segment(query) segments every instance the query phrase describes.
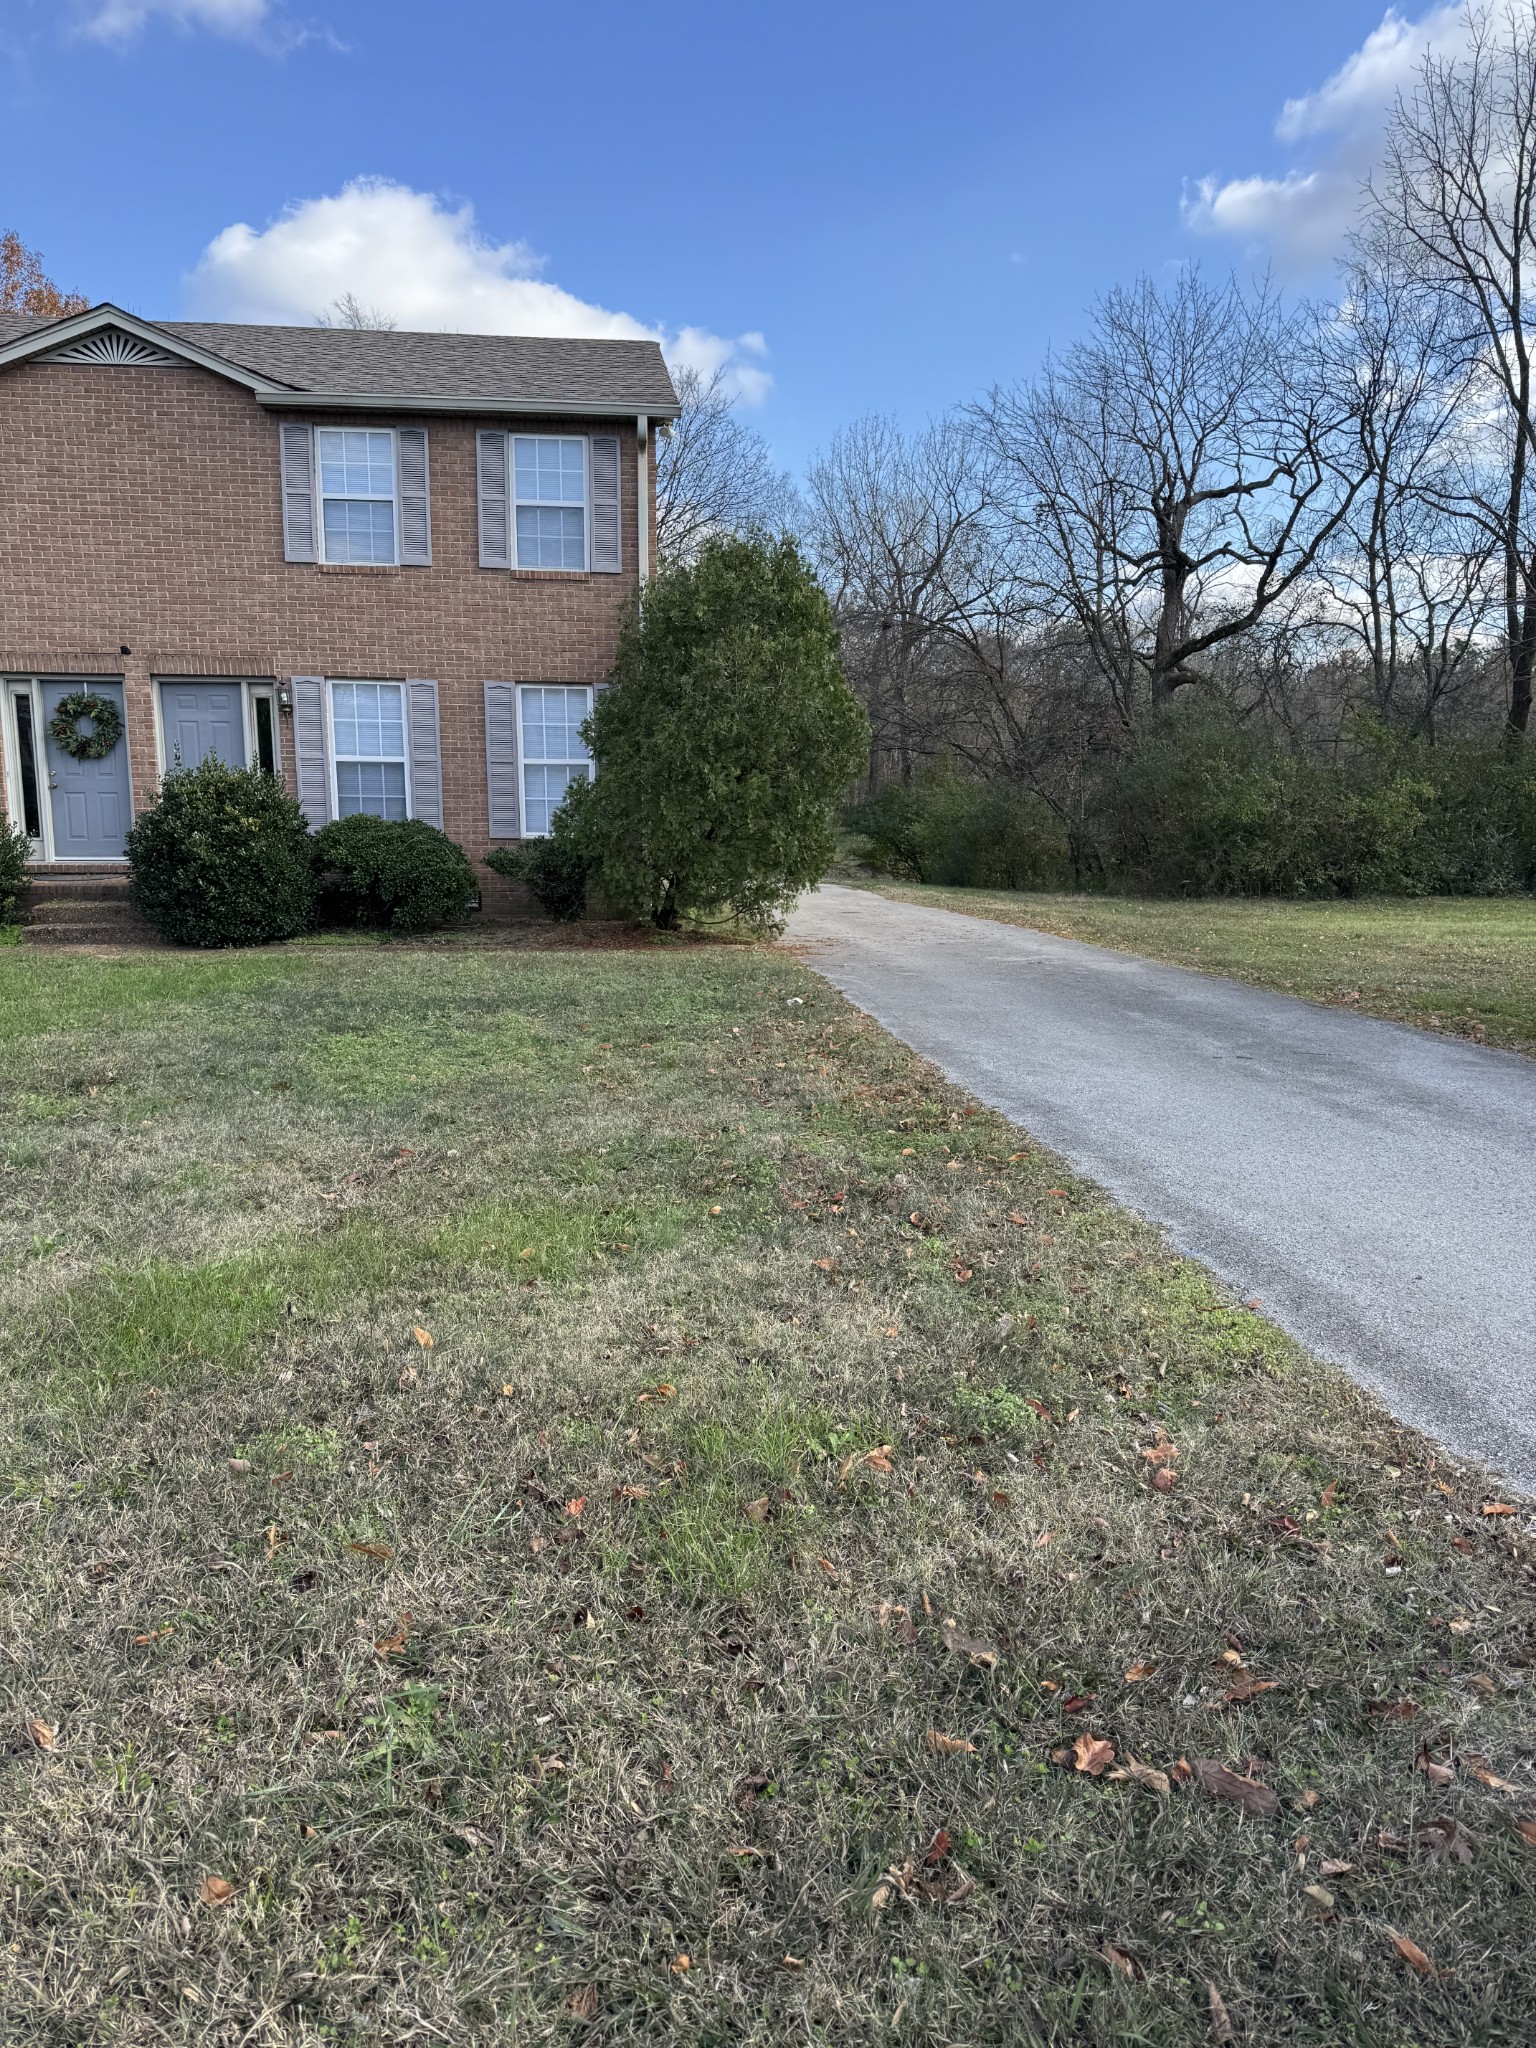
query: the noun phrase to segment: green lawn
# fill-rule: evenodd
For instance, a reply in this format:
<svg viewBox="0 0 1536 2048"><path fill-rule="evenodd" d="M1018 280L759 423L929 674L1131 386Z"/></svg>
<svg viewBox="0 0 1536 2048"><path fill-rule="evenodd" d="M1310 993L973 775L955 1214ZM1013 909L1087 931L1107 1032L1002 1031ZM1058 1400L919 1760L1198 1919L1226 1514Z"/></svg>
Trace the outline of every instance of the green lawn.
<svg viewBox="0 0 1536 2048"><path fill-rule="evenodd" d="M1265 899L1151 900L1049 893L974 890L880 882L879 893L1081 939L1485 1042L1536 1053L1536 902L1531 899L1438 898L1286 903Z"/></svg>
<svg viewBox="0 0 1536 2048"><path fill-rule="evenodd" d="M3 1830L0 2038L9 2044L752 2044L1183 2044L1225 2039L1365 2048L1526 2043L1536 1995L1536 1717L1531 1709L1531 1512L1416 1440L995 1115L978 1111L783 953L749 947L529 953L363 946L227 956L0 956L0 1443L0 1826Z"/></svg>

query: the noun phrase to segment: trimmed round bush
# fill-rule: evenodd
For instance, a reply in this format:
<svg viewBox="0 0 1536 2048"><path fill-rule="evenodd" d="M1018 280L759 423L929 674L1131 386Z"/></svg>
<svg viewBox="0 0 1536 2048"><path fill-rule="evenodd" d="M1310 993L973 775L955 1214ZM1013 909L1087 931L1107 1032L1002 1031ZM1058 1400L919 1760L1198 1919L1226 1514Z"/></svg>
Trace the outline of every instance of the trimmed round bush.
<svg viewBox="0 0 1536 2048"><path fill-rule="evenodd" d="M312 850L314 870L320 889L322 915L326 921L401 932L417 932L465 923L476 891L475 875L462 849L439 830L419 820L394 821L358 813L326 825L314 838Z"/></svg>
<svg viewBox="0 0 1536 2048"><path fill-rule="evenodd" d="M290 938L309 930L313 922L314 888L308 831L302 811L275 778L258 769L236 769L210 758L191 770L174 770L164 778L156 804L141 815L127 837L134 903L156 932L174 944L206 948L254 945Z"/></svg>

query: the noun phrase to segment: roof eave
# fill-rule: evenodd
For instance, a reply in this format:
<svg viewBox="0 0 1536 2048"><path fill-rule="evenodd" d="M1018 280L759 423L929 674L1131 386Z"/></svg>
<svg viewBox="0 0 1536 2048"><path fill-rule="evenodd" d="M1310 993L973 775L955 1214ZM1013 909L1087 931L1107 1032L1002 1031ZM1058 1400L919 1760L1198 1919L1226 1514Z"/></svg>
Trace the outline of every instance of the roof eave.
<svg viewBox="0 0 1536 2048"><path fill-rule="evenodd" d="M262 406L316 410L363 410L381 412L425 412L467 414L542 415L605 418L628 418L642 414L651 420L672 420L681 416L679 402L555 399L531 394L514 398L501 396L331 392L272 388L255 393Z"/></svg>

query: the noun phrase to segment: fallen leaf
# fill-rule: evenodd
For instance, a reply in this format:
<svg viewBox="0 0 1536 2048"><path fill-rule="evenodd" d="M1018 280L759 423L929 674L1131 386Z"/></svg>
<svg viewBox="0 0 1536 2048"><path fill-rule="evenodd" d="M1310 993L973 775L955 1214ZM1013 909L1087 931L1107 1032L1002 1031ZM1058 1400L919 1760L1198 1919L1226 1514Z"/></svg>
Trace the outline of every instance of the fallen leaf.
<svg viewBox="0 0 1536 2048"><path fill-rule="evenodd" d="M1536 1849L1536 1818L1521 1818L1514 1821L1514 1831L1526 1846Z"/></svg>
<svg viewBox="0 0 1536 2048"><path fill-rule="evenodd" d="M1299 1794L1294 1803L1298 1809L1309 1810L1316 1807L1320 1802L1321 1795L1314 1789L1310 1788Z"/></svg>
<svg viewBox="0 0 1536 2048"><path fill-rule="evenodd" d="M1114 1969L1129 1980L1138 1981L1144 1977L1144 1971L1131 1955L1105 1940L1101 1945L1100 1954Z"/></svg>
<svg viewBox="0 0 1536 2048"><path fill-rule="evenodd" d="M1474 1839L1461 1821L1450 1816L1440 1816L1420 1825L1416 1830L1416 1838L1432 1855L1437 1863L1443 1865L1453 1861L1468 1866L1474 1861L1475 1847Z"/></svg>
<svg viewBox="0 0 1536 2048"><path fill-rule="evenodd" d="M588 1984L569 1992L566 2001L567 2007L578 2020L589 2021L595 2017L598 2009L598 1997L596 1985Z"/></svg>
<svg viewBox="0 0 1536 2048"><path fill-rule="evenodd" d="M952 1269L954 1279L959 1284L967 1284L973 1277L973 1269L957 1263Z"/></svg>
<svg viewBox="0 0 1536 2048"><path fill-rule="evenodd" d="M1154 1676L1158 1668L1154 1663L1137 1663L1127 1669L1124 1674L1125 1682L1134 1683L1148 1680Z"/></svg>
<svg viewBox="0 0 1536 2048"><path fill-rule="evenodd" d="M923 1858L924 1866L930 1868L942 1862L948 1857L952 1845L950 1836L946 1830L940 1828L935 1833Z"/></svg>
<svg viewBox="0 0 1536 2048"><path fill-rule="evenodd" d="M750 1813L771 1781L767 1772L758 1772L740 1779L733 1792L732 1803L738 1812L744 1814Z"/></svg>
<svg viewBox="0 0 1536 2048"><path fill-rule="evenodd" d="M583 1515L588 1499L584 1496L579 1496L566 1502L564 1508L565 1515L574 1519L578 1519Z"/></svg>
<svg viewBox="0 0 1536 2048"><path fill-rule="evenodd" d="M677 1954L671 1965L672 1974L681 1976L690 1971L692 1966L690 1957L686 1952Z"/></svg>
<svg viewBox="0 0 1536 2048"><path fill-rule="evenodd" d="M822 1257L811 1262L816 1268L830 1273L837 1269L837 1260L832 1257Z"/></svg>
<svg viewBox="0 0 1536 2048"><path fill-rule="evenodd" d="M208 1875L201 1880L198 1891L199 1900L205 1905L214 1908L221 1908L228 1905L235 1897L235 1886L222 1876Z"/></svg>
<svg viewBox="0 0 1536 2048"><path fill-rule="evenodd" d="M798 1971L804 1967L803 1959L796 1957L786 1952L781 1958L781 1967L794 1971Z"/></svg>
<svg viewBox="0 0 1536 2048"><path fill-rule="evenodd" d="M401 1653L411 1640L411 1626L412 1616L407 1612L400 1616L397 1634L376 1640L374 1646L377 1653L384 1658Z"/></svg>
<svg viewBox="0 0 1536 2048"><path fill-rule="evenodd" d="M1332 1912L1335 1903L1334 1895L1321 1884L1309 1884L1303 1887L1303 1893L1325 1912Z"/></svg>
<svg viewBox="0 0 1536 2048"><path fill-rule="evenodd" d="M1453 1766L1436 1761L1427 1742L1421 1748L1416 1759L1416 1769L1428 1777L1431 1783L1442 1788L1447 1787L1454 1783L1456 1774Z"/></svg>
<svg viewBox="0 0 1536 2048"><path fill-rule="evenodd" d="M1399 1956L1418 1974L1433 1977L1441 1975L1422 1949L1416 1943L1388 1928L1387 1932Z"/></svg>
<svg viewBox="0 0 1536 2048"><path fill-rule="evenodd" d="M968 1636L962 1632L952 1618L945 1618L941 1628L941 1636L946 1648L956 1654L964 1655L974 1667L989 1669L995 1668L999 1660L998 1651L982 1640Z"/></svg>
<svg viewBox="0 0 1536 2048"><path fill-rule="evenodd" d="M29 1719L26 1723L26 1733L33 1744L39 1751L50 1752L56 1748L57 1736L56 1727L40 1719Z"/></svg>
<svg viewBox="0 0 1536 2048"><path fill-rule="evenodd" d="M1490 1769L1482 1765L1472 1767L1471 1775L1479 1782L1492 1789L1517 1795L1523 1792L1524 1788L1496 1774Z"/></svg>
<svg viewBox="0 0 1536 2048"><path fill-rule="evenodd" d="M1164 1465L1156 1467L1151 1476L1151 1485L1155 1490L1165 1493L1174 1490L1177 1483L1177 1476L1170 1467Z"/></svg>
<svg viewBox="0 0 1536 2048"><path fill-rule="evenodd" d="M394 1555L393 1550L386 1546L372 1543L348 1541L346 1547L359 1554L383 1562L391 1561Z"/></svg>
<svg viewBox="0 0 1536 2048"><path fill-rule="evenodd" d="M768 1520L771 1505L768 1497L764 1496L749 1502L745 1505L744 1512L748 1519L756 1524L762 1524Z"/></svg>
<svg viewBox="0 0 1536 2048"><path fill-rule="evenodd" d="M1354 1869L1353 1863L1346 1860L1324 1858L1320 1861L1319 1868L1320 1874L1325 1877L1333 1877L1347 1874Z"/></svg>
<svg viewBox="0 0 1536 2048"><path fill-rule="evenodd" d="M227 1462L227 1468L233 1474L241 1475L249 1473L252 1469L250 1460L245 1458L231 1457Z"/></svg>
<svg viewBox="0 0 1536 2048"><path fill-rule="evenodd" d="M1244 1704L1261 1694L1278 1687L1278 1681L1266 1681L1253 1678L1245 1678L1223 1696L1226 1704Z"/></svg>
<svg viewBox="0 0 1536 2048"><path fill-rule="evenodd" d="M1234 2026L1227 2007L1214 1983L1207 1982L1209 2016L1212 2035L1215 2041L1222 2044L1231 2044L1235 2037Z"/></svg>
<svg viewBox="0 0 1536 2048"><path fill-rule="evenodd" d="M1391 1701L1375 1701L1368 1704L1367 1712L1376 1718L1386 1720L1405 1720L1413 1718L1418 1711L1418 1703L1410 1698Z"/></svg>
<svg viewBox="0 0 1536 2048"><path fill-rule="evenodd" d="M839 1582L839 1574L837 1569L827 1557L818 1557L817 1563L831 1582L835 1584Z"/></svg>
<svg viewBox="0 0 1536 2048"><path fill-rule="evenodd" d="M1230 1800L1251 1814L1270 1818L1279 1811L1280 1802L1276 1792L1254 1779L1235 1773L1211 1759L1198 1757L1190 1761L1189 1767L1193 1780L1207 1793Z"/></svg>
<svg viewBox="0 0 1536 2048"><path fill-rule="evenodd" d="M431 1333L419 1326L413 1326L412 1335L417 1345L424 1350L433 1348L435 1341Z"/></svg>
<svg viewBox="0 0 1536 2048"><path fill-rule="evenodd" d="M1105 1774L1108 1780L1116 1782L1131 1782L1163 1795L1171 1793L1171 1782L1167 1773L1138 1761L1133 1755L1127 1753L1124 1763L1113 1768Z"/></svg>
<svg viewBox="0 0 1536 2048"><path fill-rule="evenodd" d="M1077 1737L1073 1745L1074 1767L1076 1771L1095 1777L1099 1777L1115 1759L1116 1752L1113 1743L1103 1738L1096 1738L1085 1732Z"/></svg>
<svg viewBox="0 0 1536 2048"><path fill-rule="evenodd" d="M951 1736L931 1729L926 1736L927 1747L934 1755L972 1755L977 1753L975 1744L963 1738Z"/></svg>
<svg viewBox="0 0 1536 2048"><path fill-rule="evenodd" d="M1320 1495L1320 1505L1326 1509L1333 1505L1337 1493L1338 1481L1334 1480L1329 1482Z"/></svg>
<svg viewBox="0 0 1536 2048"><path fill-rule="evenodd" d="M1484 1517L1504 1517L1513 1516L1516 1511L1512 1505L1500 1502L1488 1502L1483 1504L1481 1512Z"/></svg>

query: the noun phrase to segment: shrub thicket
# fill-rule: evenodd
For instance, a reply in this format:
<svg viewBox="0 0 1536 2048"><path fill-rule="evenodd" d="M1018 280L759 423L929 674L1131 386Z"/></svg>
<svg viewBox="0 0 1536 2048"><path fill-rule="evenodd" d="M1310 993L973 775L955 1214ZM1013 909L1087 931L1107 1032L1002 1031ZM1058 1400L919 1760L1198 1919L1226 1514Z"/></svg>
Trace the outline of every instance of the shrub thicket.
<svg viewBox="0 0 1536 2048"><path fill-rule="evenodd" d="M890 785L846 813L847 826L867 839L869 861L889 872L942 885L1020 889L1058 886L1068 870L1068 845L1059 823L1039 800L1004 785L985 784L963 777L944 764L924 769L911 783Z"/></svg>
<svg viewBox="0 0 1536 2048"><path fill-rule="evenodd" d="M15 915L17 901L31 849L31 840L23 828L11 826L4 809L0 809L0 926L8 923Z"/></svg>
<svg viewBox="0 0 1536 2048"><path fill-rule="evenodd" d="M359 813L327 824L314 838L312 852L324 921L412 933L466 922L476 890L474 872L461 848L439 830L420 820L396 821Z"/></svg>
<svg viewBox="0 0 1536 2048"><path fill-rule="evenodd" d="M1090 786L1074 829L1076 866L1100 887L1166 896L1352 896L1368 894L1508 894L1536 887L1536 760L1461 743L1434 746L1371 724L1358 725L1333 759L1316 760L1198 700L1172 707ZM849 811L846 821L866 838L870 863L893 873L960 886L1043 887L1065 878L1065 842L1022 793L932 770Z"/></svg>
<svg viewBox="0 0 1536 2048"><path fill-rule="evenodd" d="M210 757L194 769L174 770L165 777L155 804L139 816L127 839L134 902L154 929L172 943L200 947L251 945L289 938L308 930L313 920L314 888L307 829L302 812L277 779L257 769L233 769Z"/></svg>
<svg viewBox="0 0 1536 2048"><path fill-rule="evenodd" d="M687 917L733 917L751 926L770 926L799 892L819 879L832 857L834 808L864 758L869 728L839 666L838 635L827 597L792 542L716 538L691 563L663 568L647 585L639 608L621 632L611 689L602 694L586 729L599 771L593 784L574 786L564 807L575 848L590 862L592 882L615 907L668 930Z"/></svg>

